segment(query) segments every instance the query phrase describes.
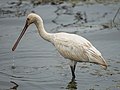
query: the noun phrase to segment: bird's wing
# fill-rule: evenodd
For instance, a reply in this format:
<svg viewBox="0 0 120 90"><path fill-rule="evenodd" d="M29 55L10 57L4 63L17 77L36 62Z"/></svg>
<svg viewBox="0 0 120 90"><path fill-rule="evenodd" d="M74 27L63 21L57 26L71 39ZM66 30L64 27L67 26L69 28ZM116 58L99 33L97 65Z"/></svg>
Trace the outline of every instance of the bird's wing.
<svg viewBox="0 0 120 90"><path fill-rule="evenodd" d="M88 58L85 53L85 48L83 48L83 46L86 42L86 46L85 44L86 47L90 45L91 45L88 40L84 39L84 38L77 35L69 34L60 34L56 36L54 42L54 44L57 49L62 56L69 59L79 61L88 61Z"/></svg>

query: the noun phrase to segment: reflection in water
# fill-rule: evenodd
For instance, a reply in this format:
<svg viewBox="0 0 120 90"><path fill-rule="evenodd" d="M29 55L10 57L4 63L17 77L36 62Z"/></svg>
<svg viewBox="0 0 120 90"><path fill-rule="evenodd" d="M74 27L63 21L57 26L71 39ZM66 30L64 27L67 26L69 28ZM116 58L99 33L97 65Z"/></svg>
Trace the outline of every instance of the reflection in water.
<svg viewBox="0 0 120 90"><path fill-rule="evenodd" d="M77 82L75 80L71 80L68 84L66 88L67 89L72 90L76 90L77 88Z"/></svg>
<svg viewBox="0 0 120 90"><path fill-rule="evenodd" d="M17 90L17 89L19 85L13 81L11 81L9 82L14 84L15 85L11 88L9 89L11 90Z"/></svg>

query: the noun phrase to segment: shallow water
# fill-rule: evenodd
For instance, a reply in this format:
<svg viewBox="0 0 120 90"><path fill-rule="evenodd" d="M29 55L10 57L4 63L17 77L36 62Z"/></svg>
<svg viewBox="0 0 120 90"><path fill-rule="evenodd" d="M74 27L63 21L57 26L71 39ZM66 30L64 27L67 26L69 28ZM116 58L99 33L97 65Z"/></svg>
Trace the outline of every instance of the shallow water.
<svg viewBox="0 0 120 90"><path fill-rule="evenodd" d="M13 17L9 18L7 15L3 18L0 18L0 90L8 90L13 88L17 90L65 90L67 86L71 80L71 76L70 69L68 64L68 60L66 60L61 56L59 54L52 44L43 40L38 34L34 25L31 25L16 50L16 51L12 52L11 49L14 42L20 33L24 23L26 17ZM75 5L77 6L73 8L69 8L73 11L70 15L64 13L65 10L60 9L57 13L61 14L57 16L56 12L55 12L58 8L58 6L46 5L41 5L31 9L33 10L40 15L41 15L44 20L45 27L48 32L55 32L64 31L72 33L75 33L83 36L92 42L96 48L98 48L105 58L109 65L108 69L107 70L103 70L100 66L94 64L84 63L78 63L76 70L76 83L74 83L78 90L119 90L120 88L120 60L119 62L120 56L120 31L116 30L116 28L109 28L105 29L100 25L110 21L112 16L114 16L115 12L118 8L119 7L119 3L117 4L110 4L106 5L106 6L102 4L88 5ZM74 20L74 16L76 12L80 11L80 9L83 14L85 10L89 17L88 19L88 23L84 24L81 25L81 21L75 24L72 23L77 21ZM108 14L105 19L104 17L103 19L102 15L107 12ZM101 8L100 7L105 10L96 11ZM52 20L55 20L56 23L53 23ZM69 4L64 4L66 5L69 7ZM90 27L92 24L92 28ZM72 90L74 89L70 89L68 90Z"/></svg>

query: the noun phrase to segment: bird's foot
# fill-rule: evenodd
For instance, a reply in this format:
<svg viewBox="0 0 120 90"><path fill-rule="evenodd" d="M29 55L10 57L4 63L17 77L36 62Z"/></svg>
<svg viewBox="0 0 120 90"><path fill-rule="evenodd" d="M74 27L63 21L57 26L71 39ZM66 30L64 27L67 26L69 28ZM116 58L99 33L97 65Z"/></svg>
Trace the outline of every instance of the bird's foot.
<svg viewBox="0 0 120 90"><path fill-rule="evenodd" d="M73 90L77 89L77 84L75 80L74 78L74 80L72 79L68 84L66 88L67 89Z"/></svg>

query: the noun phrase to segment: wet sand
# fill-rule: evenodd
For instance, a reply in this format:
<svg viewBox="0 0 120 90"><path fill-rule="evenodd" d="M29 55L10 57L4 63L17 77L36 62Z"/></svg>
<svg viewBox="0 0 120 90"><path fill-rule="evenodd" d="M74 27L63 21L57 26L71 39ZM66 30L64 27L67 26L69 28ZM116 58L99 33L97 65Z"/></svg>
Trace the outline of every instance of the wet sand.
<svg viewBox="0 0 120 90"><path fill-rule="evenodd" d="M59 5L40 5L33 8L27 11L33 11L39 14L43 18L45 27L48 32L59 32L63 31L80 35L86 38L91 41L96 48L101 52L108 63L108 69L104 70L99 66L94 64L88 63L78 63L76 70L76 81L75 85L77 88L77 90L120 90L120 32L115 26L111 25L111 21L113 18L120 5L120 3L106 4L107 5L101 4L78 4L74 7L70 4L63 3ZM71 74L70 69L68 63L69 60L64 59L50 43L43 40L38 34L35 26L31 25L23 38L15 52L12 52L11 49L13 44L20 33L24 25L26 16L15 17L14 13L9 15L5 14L6 15L1 14L0 23L0 90L8 90L12 89L21 90L65 90L71 78ZM78 19L79 13L82 14L82 19ZM67 7L69 9L64 9L63 7ZM108 26L106 29L104 25ZM74 90L73 88L68 90ZM86 14L88 16L85 16L85 12ZM119 15L116 17L119 18ZM87 22L84 20L87 19Z"/></svg>

